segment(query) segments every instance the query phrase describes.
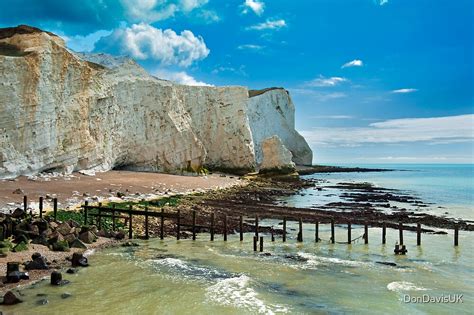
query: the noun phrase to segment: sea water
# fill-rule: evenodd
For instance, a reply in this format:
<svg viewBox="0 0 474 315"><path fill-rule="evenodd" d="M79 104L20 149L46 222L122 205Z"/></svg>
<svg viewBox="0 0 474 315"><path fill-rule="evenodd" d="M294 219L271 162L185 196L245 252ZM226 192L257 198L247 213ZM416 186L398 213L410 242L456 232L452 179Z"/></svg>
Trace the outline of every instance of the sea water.
<svg viewBox="0 0 474 315"><path fill-rule="evenodd" d="M394 244L398 241L398 231L387 229L387 245L381 245L381 232L379 228L369 228L369 244L365 245L361 239L350 245L344 244L347 238L347 226L336 224L336 244L329 243L330 229L328 225L320 225L320 242L314 242L314 225L304 223L304 242L296 243L297 224L288 223L288 241L284 244L279 236L273 243L269 236L264 234L264 254L253 251L253 234L245 233L243 242L239 241L238 235L231 235L226 243L220 235L211 243L208 234L199 234L197 241L172 239L139 241L140 246L107 249L89 257L91 266L72 275L63 274L71 283L65 286L53 287L45 281L21 290L24 302L13 307L0 306L4 314L317 314L344 314L348 313L369 314L471 314L474 306L474 237L472 232L460 231L458 248L453 246L453 232L448 230L446 235L422 234L422 246L416 246L416 233L405 231L404 238L409 253L405 256L393 255ZM458 205L447 210L455 217L472 214L471 196L464 194L456 198L450 198L448 191L472 191L472 187L464 184L472 179L460 179L470 170L448 170L458 174L458 179L445 175L436 174L436 170L410 170L404 165L405 172L311 175L336 182L351 180L372 182L388 188L401 188L419 194L422 199L435 198L444 205ZM363 235L363 227L353 225L352 238ZM280 222L276 220L262 220L261 225L277 226ZM458 185L458 189L438 187L443 182ZM311 197L316 204L320 198L315 194L305 194L301 199ZM40 299L48 299L48 305L36 305ZM62 293L71 293L70 297L62 299ZM299 202L297 195L288 202ZM422 186L423 177L430 178ZM433 211L446 211L437 208L433 205ZM380 262L397 264L389 266Z"/></svg>

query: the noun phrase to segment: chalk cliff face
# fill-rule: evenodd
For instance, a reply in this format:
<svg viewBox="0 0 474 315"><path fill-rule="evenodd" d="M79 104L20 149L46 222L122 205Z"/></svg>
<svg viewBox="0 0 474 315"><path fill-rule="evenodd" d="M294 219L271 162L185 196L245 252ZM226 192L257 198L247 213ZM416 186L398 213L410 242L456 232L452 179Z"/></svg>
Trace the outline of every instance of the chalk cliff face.
<svg viewBox="0 0 474 315"><path fill-rule="evenodd" d="M280 163L285 167L293 161L297 164L311 164L312 153L305 141L294 129L294 107L286 91L281 89L273 90L249 98L249 91L243 87L200 87L184 86L153 77L131 60L114 58L106 55L86 56L69 51L60 37L30 27L22 26L0 30L0 178L8 178L50 170L69 172L88 169L103 171L118 168L152 171L179 172L185 169L205 167L240 172L256 170ZM263 154L262 143L276 135L280 140L266 141L265 152L285 153L277 158Z"/></svg>

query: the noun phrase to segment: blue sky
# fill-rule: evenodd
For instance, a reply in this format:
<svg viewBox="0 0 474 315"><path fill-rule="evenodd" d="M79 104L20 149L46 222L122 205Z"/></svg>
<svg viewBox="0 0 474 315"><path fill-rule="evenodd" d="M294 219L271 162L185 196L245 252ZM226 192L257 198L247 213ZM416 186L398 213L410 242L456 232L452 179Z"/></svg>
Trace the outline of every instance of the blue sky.
<svg viewBox="0 0 474 315"><path fill-rule="evenodd" d="M316 163L472 163L474 154L473 39L473 0L255 0L85 0L81 1L31 0L1 0L0 26L28 24L54 32L66 38L69 47L78 51L104 52L133 57L152 74L188 84L243 85L252 88L283 86L289 90L296 106L296 127L307 139L313 149Z"/></svg>

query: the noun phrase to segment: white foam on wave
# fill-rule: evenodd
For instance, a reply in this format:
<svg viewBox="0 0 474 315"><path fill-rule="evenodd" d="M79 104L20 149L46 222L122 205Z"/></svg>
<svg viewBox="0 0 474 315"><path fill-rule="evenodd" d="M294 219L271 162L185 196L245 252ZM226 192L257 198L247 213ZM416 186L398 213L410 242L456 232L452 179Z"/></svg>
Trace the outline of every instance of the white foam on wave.
<svg viewBox="0 0 474 315"><path fill-rule="evenodd" d="M288 313L288 308L280 305L267 305L265 302L258 298L258 294L254 289L249 286L250 278L245 275L241 275L241 276L220 280L215 284L206 289L206 298L209 302L216 303L227 306L231 306L240 308L252 313L267 314L284 313Z"/></svg>
<svg viewBox="0 0 474 315"><path fill-rule="evenodd" d="M87 257L92 255L94 254L96 250L94 249L87 249L83 254L83 256Z"/></svg>
<svg viewBox="0 0 474 315"><path fill-rule="evenodd" d="M314 254L303 252L298 252L297 255L303 258L307 259L307 261L303 267L303 268L314 267L320 265L341 265L353 267L370 266L371 264L366 262L340 259L341 258L330 257L318 256Z"/></svg>
<svg viewBox="0 0 474 315"><path fill-rule="evenodd" d="M405 291L425 291L430 289L419 287L414 284L410 282L402 281L395 281L397 282L392 282L387 285L387 289L390 291L398 292Z"/></svg>

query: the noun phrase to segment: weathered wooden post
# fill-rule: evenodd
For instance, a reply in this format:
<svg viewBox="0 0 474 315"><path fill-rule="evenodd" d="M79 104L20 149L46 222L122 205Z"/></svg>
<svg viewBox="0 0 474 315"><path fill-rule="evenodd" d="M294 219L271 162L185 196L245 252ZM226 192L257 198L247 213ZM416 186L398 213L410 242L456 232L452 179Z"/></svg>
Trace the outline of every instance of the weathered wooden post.
<svg viewBox="0 0 474 315"><path fill-rule="evenodd" d="M43 198L41 195L39 198L39 217L42 218L43 208Z"/></svg>
<svg viewBox="0 0 474 315"><path fill-rule="evenodd" d="M255 218L255 235L257 238L258 240L259 228L259 221L258 214Z"/></svg>
<svg viewBox="0 0 474 315"><path fill-rule="evenodd" d="M258 243L257 239L258 240L256 236L254 236L253 239L253 244L254 252L258 251L257 250L257 241Z"/></svg>
<svg viewBox="0 0 474 315"><path fill-rule="evenodd" d="M315 223L315 242L319 242L319 223L317 220Z"/></svg>
<svg viewBox="0 0 474 315"><path fill-rule="evenodd" d="M421 224L419 223L417 223L417 246L421 246Z"/></svg>
<svg viewBox="0 0 474 315"><path fill-rule="evenodd" d="M335 224L334 219L331 219L331 243L333 243L334 245L335 241Z"/></svg>
<svg viewBox="0 0 474 315"><path fill-rule="evenodd" d="M455 224L454 231L454 246L458 246L459 242L458 244L459 232L459 225L457 224Z"/></svg>
<svg viewBox="0 0 474 315"><path fill-rule="evenodd" d="M299 232L297 237L297 241L299 242L303 242L303 233L302 222L302 218L299 218Z"/></svg>
<svg viewBox="0 0 474 315"><path fill-rule="evenodd" d="M23 206L24 212L26 215L27 211L28 204L27 201L27 197L25 194L23 197Z"/></svg>
<svg viewBox="0 0 474 315"><path fill-rule="evenodd" d="M102 204L100 201L98 204L98 213L97 220L98 230L101 230L101 221L102 223L101 217L102 209L101 211Z"/></svg>
<svg viewBox="0 0 474 315"><path fill-rule="evenodd" d="M195 240L196 240L196 212L194 209L192 212L192 239Z"/></svg>
<svg viewBox="0 0 474 315"><path fill-rule="evenodd" d="M273 226L272 225L271 232L271 241L274 242L275 241L274 232Z"/></svg>
<svg viewBox="0 0 474 315"><path fill-rule="evenodd" d="M348 225L348 244L351 244L352 243L351 232L351 223L349 220Z"/></svg>
<svg viewBox="0 0 474 315"><path fill-rule="evenodd" d="M283 220L283 230L282 241L285 242L286 242L286 217L284 217Z"/></svg>
<svg viewBox="0 0 474 315"><path fill-rule="evenodd" d="M403 226L402 222L399 222L399 241L400 245L403 245Z"/></svg>
<svg viewBox="0 0 474 315"><path fill-rule="evenodd" d="M366 221L364 224L364 243L367 244L368 244L368 224Z"/></svg>
<svg viewBox="0 0 474 315"><path fill-rule="evenodd" d="M386 244L386 222L383 222L382 229L382 244Z"/></svg>
<svg viewBox="0 0 474 315"><path fill-rule="evenodd" d="M84 204L84 225L87 225L88 207L88 200L86 200Z"/></svg>
<svg viewBox="0 0 474 315"><path fill-rule="evenodd" d="M227 241L227 215L224 215L224 241Z"/></svg>
<svg viewBox="0 0 474 315"><path fill-rule="evenodd" d="M263 238L261 235L260 240L260 252L263 252Z"/></svg>
<svg viewBox="0 0 474 315"><path fill-rule="evenodd" d="M210 236L210 240L213 241L214 241L214 225L215 215L213 211L211 214L211 219L210 234L211 234Z"/></svg>
<svg viewBox="0 0 474 315"><path fill-rule="evenodd" d="M115 231L116 227L116 223L115 212L116 214L115 210L116 206L114 203L112 206L112 230Z"/></svg>
<svg viewBox="0 0 474 315"><path fill-rule="evenodd" d="M160 239L163 240L164 238L164 210L162 207L161 211L160 224Z"/></svg>
<svg viewBox="0 0 474 315"><path fill-rule="evenodd" d="M129 207L129 239L132 239L133 228L132 227L132 211L133 209L131 204Z"/></svg>
<svg viewBox="0 0 474 315"><path fill-rule="evenodd" d="M240 227L239 225L240 241L243 241L243 218L241 215L239 219L240 220L239 223Z"/></svg>
<svg viewBox="0 0 474 315"><path fill-rule="evenodd" d="M57 198L54 198L53 201L53 215L55 222L57 219L57 214L58 206L58 202Z"/></svg>
<svg viewBox="0 0 474 315"><path fill-rule="evenodd" d="M180 211L178 208L177 213L177 217L176 232L176 236L177 240L180 240Z"/></svg>
<svg viewBox="0 0 474 315"><path fill-rule="evenodd" d="M148 220L149 222L148 212L148 208L146 205L145 210L145 239L149 239L149 224Z"/></svg>

